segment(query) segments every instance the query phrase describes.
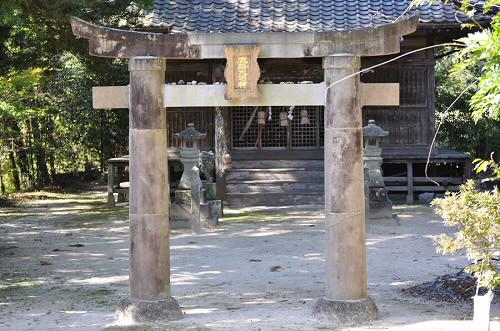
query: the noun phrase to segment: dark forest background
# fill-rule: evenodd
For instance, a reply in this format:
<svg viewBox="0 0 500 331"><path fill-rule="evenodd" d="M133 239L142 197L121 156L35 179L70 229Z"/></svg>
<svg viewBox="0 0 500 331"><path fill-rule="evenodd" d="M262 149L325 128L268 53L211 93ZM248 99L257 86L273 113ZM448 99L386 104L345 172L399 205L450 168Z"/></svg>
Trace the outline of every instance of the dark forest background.
<svg viewBox="0 0 500 331"><path fill-rule="evenodd" d="M97 24L116 27L140 27L140 18L152 4L151 0L0 0L0 195L36 189L50 185L59 186L65 179L84 178L99 178L106 168L106 159L127 154L128 136L128 112L121 110L94 110L91 106L91 87L102 85L126 85L128 81L127 67L124 61L89 57L86 40L77 39L72 34L68 19L73 15ZM490 152L500 147L500 123L495 119L486 119L477 126L473 120L468 102L474 90L452 111L446 114L439 138L442 146L469 153L475 157L488 158ZM476 74L470 70L465 75L450 75L450 69L456 61L451 55L441 59L438 65L437 115L441 115L446 108Z"/></svg>

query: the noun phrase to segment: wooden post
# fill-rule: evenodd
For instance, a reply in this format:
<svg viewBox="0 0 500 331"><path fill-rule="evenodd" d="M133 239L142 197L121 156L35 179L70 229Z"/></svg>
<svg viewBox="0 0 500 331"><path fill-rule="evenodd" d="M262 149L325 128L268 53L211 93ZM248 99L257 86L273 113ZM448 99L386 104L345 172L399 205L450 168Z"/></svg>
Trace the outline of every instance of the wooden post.
<svg viewBox="0 0 500 331"><path fill-rule="evenodd" d="M200 214L201 192L202 194L201 187L201 181L199 175L199 169L194 165L190 180L191 184L191 227L194 233L201 234L201 221Z"/></svg>
<svg viewBox="0 0 500 331"><path fill-rule="evenodd" d="M224 111L219 106L215 110L215 158L216 192L217 198L223 200L225 199L226 192L225 175L225 156L228 152L228 147L226 127L228 124L225 120L224 115Z"/></svg>
<svg viewBox="0 0 500 331"><path fill-rule="evenodd" d="M413 167L413 163L410 159L409 161L408 159L407 164L407 203L413 203L414 201L414 188Z"/></svg>
<svg viewBox="0 0 500 331"><path fill-rule="evenodd" d="M110 161L108 164L107 184L107 191L108 195L107 202L108 206L113 207L115 206L115 202L113 190L114 186L114 166Z"/></svg>
<svg viewBox="0 0 500 331"><path fill-rule="evenodd" d="M122 304L121 313L131 314L132 319L138 322L166 321L181 318L182 314L176 300L170 296L169 211L169 189L166 109L164 108L163 91L165 72L165 60L153 57L138 57L130 60L129 66L130 76L130 116L129 120L130 132L129 144L130 158L130 205L129 209L130 227L130 298Z"/></svg>
<svg viewBox="0 0 500 331"><path fill-rule="evenodd" d="M325 203L326 259L327 270L326 279L326 296L318 301L314 308L315 315L322 315L341 323L356 323L377 318L377 307L367 296L367 276L365 230L364 177L362 134L362 120L359 76L355 76L339 83L327 90L324 116L325 134L324 150L325 158ZM358 71L360 67L360 57L347 54L341 54L323 58L323 65L326 86Z"/></svg>

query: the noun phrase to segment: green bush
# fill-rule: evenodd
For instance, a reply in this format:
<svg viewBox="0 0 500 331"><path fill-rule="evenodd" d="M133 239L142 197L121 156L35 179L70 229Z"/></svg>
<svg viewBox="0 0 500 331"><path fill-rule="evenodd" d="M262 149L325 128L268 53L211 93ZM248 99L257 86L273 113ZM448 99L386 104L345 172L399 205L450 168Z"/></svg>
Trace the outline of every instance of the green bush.
<svg viewBox="0 0 500 331"><path fill-rule="evenodd" d="M436 213L443 218L445 225L456 229L452 236L442 234L434 238L440 252L444 254L453 254L465 249L468 259L473 262L465 270L478 279L478 287L493 289L500 285L500 274L496 263L500 252L500 191L496 189L482 192L477 189L474 182L471 180L461 186L460 192L446 194L444 199L435 199L432 203L436 208Z"/></svg>

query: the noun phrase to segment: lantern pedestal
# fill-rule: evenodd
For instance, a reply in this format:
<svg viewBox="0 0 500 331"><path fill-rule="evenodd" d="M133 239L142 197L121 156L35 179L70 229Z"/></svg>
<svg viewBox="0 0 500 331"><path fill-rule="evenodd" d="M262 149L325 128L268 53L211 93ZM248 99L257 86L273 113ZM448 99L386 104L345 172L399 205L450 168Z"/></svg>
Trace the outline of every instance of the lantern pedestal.
<svg viewBox="0 0 500 331"><path fill-rule="evenodd" d="M200 160L200 150L197 148L184 148L180 150L180 159L184 167L183 173L179 183L179 188L185 190L190 190L192 186L192 181L195 180L201 182L200 178L195 176L193 168L197 166Z"/></svg>
<svg viewBox="0 0 500 331"><path fill-rule="evenodd" d="M366 171L366 179L368 189L366 193L368 202L366 206L366 214L368 219L374 223L381 223L389 225L399 225L397 218L393 216L392 207L392 203L388 196L388 192L384 182L381 168L383 161L382 154L382 150L380 146L380 140L384 137L388 135L388 132L383 130L375 124L375 120L369 120L368 124L363 130L365 143L364 152L364 160Z"/></svg>

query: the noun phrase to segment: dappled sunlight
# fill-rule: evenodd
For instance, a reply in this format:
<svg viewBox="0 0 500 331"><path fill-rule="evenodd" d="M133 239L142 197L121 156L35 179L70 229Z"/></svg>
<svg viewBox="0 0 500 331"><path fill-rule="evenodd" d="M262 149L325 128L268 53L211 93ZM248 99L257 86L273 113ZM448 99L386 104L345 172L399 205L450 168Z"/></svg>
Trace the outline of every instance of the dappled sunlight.
<svg viewBox="0 0 500 331"><path fill-rule="evenodd" d="M219 275L223 273L220 271L204 271L200 272L171 272L171 283L174 285L191 285L196 283L201 280L205 280L218 279L213 275Z"/></svg>
<svg viewBox="0 0 500 331"><path fill-rule="evenodd" d="M384 242L392 240L402 240L414 238L418 237L412 234L403 234L397 235L399 234L392 234L394 235L384 236L379 236L376 238L369 238L366 240L366 244L368 247L377 245Z"/></svg>
<svg viewBox="0 0 500 331"><path fill-rule="evenodd" d="M100 285L116 283L121 282L128 281L129 276L128 275L101 277L93 277L85 279L72 279L68 280L68 283L80 284L85 285Z"/></svg>
<svg viewBox="0 0 500 331"><path fill-rule="evenodd" d="M257 237L270 236L286 234L292 232L289 230L274 230L267 228L261 228L256 232L252 230L242 231L238 232L238 236Z"/></svg>
<svg viewBox="0 0 500 331"><path fill-rule="evenodd" d="M0 284L0 290L11 289L16 288L28 288L45 284L48 281L44 280L37 280L31 279L33 280L28 280L12 282L1 281Z"/></svg>
<svg viewBox="0 0 500 331"><path fill-rule="evenodd" d="M61 311L61 313L70 314L74 314L76 315L81 314L85 314L89 312L87 311L69 311L65 310L67 311Z"/></svg>
<svg viewBox="0 0 500 331"><path fill-rule="evenodd" d="M322 212L311 208L282 208L273 209L232 210L218 227L195 234L189 229L172 229L171 234L171 292L180 303L186 318L173 324L179 327L198 324L214 328L231 329L235 325L244 329L251 329L258 325L285 325L296 322L300 325L320 325L310 314L315 301L324 295L325 282L324 223ZM1 267L15 270L10 277L2 270L0 286L0 305L3 309L15 312L25 305L27 300L38 309L32 309L33 318L49 318L48 311L59 319L83 325L95 325L96 329L106 325L132 325L130 320L114 320L113 313L120 299L125 298L128 292L128 225L126 208L109 209L98 204L90 214L87 206L52 204L50 210L30 212L29 208L24 209L33 216L1 222L0 246L5 248L2 257L6 263ZM368 268L370 295L376 299L383 314L388 315L386 306L394 310L393 300L408 309L414 309L415 298L404 298L401 289L420 283L463 263L463 256L443 257L435 252L431 237L444 229L439 220L427 206L408 207L400 208L403 214L402 226L370 226L367 234ZM52 329L66 329L55 324Z"/></svg>
<svg viewBox="0 0 500 331"><path fill-rule="evenodd" d="M186 315L203 314L208 314L213 313L219 311L219 309L213 308L195 308L183 307L183 311Z"/></svg>
<svg viewBox="0 0 500 331"><path fill-rule="evenodd" d="M172 250L190 250L205 249L216 248L219 246L213 245L171 245L170 248Z"/></svg>

